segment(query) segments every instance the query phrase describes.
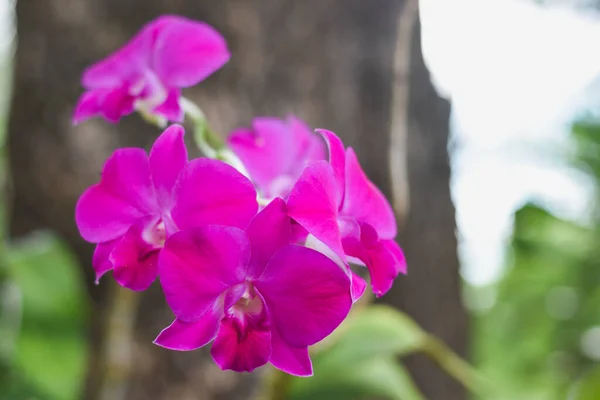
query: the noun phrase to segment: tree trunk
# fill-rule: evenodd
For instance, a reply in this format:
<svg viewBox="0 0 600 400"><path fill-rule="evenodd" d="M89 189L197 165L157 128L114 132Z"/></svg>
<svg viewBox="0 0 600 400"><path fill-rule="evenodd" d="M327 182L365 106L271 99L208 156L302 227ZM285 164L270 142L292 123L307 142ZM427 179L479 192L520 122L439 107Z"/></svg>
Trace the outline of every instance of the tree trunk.
<svg viewBox="0 0 600 400"><path fill-rule="evenodd" d="M406 92L394 95L396 109L392 111L401 115L400 121L392 119L392 136L392 143L396 142L399 149L392 145L392 173L396 211L407 211L407 218L401 222L399 242L404 249L408 264L408 275L398 281L384 300L408 312L424 329L440 338L462 357L466 356L468 345L468 317L461 301L461 286L457 248L455 212L450 193L450 169L448 159L448 144L450 105L448 101L440 97L433 86L422 56L420 25L418 19L414 26L410 48L404 52L410 56L408 85L397 86L397 90ZM460 400L466 398L465 390L431 361L423 356L415 356L408 359L408 365L417 383L428 399ZM397 189L408 188L408 195L401 192ZM407 178L408 184L402 183Z"/></svg>

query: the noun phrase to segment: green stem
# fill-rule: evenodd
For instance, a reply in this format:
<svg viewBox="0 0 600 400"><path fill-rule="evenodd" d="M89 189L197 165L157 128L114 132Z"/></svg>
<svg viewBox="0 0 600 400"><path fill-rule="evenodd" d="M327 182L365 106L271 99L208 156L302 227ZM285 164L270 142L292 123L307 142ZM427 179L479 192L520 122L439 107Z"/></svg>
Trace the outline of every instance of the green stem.
<svg viewBox="0 0 600 400"><path fill-rule="evenodd" d="M182 97L180 100L181 107L182 107L186 116L190 118L194 125L194 137L198 146L205 156L211 158L218 158L219 152L225 148L225 144L217 134L210 129L205 115L197 105L188 99Z"/></svg>
<svg viewBox="0 0 600 400"><path fill-rule="evenodd" d="M435 361L441 368L473 393L479 395L487 391L486 388L488 385L478 373L465 361L457 355L444 343L433 335L426 335L422 347L422 351Z"/></svg>
<svg viewBox="0 0 600 400"><path fill-rule="evenodd" d="M247 177L249 177L247 170L241 161L226 145L219 135L210 129L205 115L197 105L188 99L181 97L180 104L183 109L185 114L194 124L194 138L198 147L206 157L221 160L237 169L241 173Z"/></svg>

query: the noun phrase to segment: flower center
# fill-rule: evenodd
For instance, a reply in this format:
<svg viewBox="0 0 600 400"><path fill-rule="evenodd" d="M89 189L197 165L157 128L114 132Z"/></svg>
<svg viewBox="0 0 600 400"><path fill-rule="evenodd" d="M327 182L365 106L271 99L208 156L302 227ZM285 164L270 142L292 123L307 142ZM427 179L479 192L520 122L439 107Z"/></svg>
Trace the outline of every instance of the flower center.
<svg viewBox="0 0 600 400"><path fill-rule="evenodd" d="M151 114L156 107L164 103L167 98L168 92L163 84L153 71L147 70L144 73L130 89L129 94L134 97L136 97L135 106L137 110Z"/></svg>
<svg viewBox="0 0 600 400"><path fill-rule="evenodd" d="M235 296L237 291L237 296L239 296L239 291L243 290L242 294L235 303L228 308L225 313L227 317L236 319L244 327L247 323L249 318L257 317L262 314L264 308L262 300L258 294L252 283L247 281L232 290L231 294Z"/></svg>
<svg viewBox="0 0 600 400"><path fill-rule="evenodd" d="M150 224L143 232L142 237L145 242L157 248L162 248L166 240L166 230L165 225L163 220L158 220L158 222L154 224Z"/></svg>
<svg viewBox="0 0 600 400"><path fill-rule="evenodd" d="M246 282L232 289L232 294L239 296L239 290L243 290L243 294L238 299L225 313L225 318L232 320L234 326L238 335L238 341L244 340L249 331L258 329L261 330L266 328L268 324L262 299L258 294L251 282Z"/></svg>

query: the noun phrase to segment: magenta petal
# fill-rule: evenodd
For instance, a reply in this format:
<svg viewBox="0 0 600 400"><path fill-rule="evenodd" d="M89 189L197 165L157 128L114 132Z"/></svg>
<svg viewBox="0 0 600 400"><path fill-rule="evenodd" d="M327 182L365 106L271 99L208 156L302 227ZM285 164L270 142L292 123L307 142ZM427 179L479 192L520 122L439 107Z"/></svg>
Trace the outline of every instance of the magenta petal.
<svg viewBox="0 0 600 400"><path fill-rule="evenodd" d="M343 144L339 137L333 132L323 129L318 129L315 131L322 135L328 145L329 153L329 161L335 173L337 193L336 195L337 205L341 204L344 197L345 183L345 149Z"/></svg>
<svg viewBox="0 0 600 400"><path fill-rule="evenodd" d="M364 279L357 274L353 272L351 272L351 293L353 301L354 302L355 302L360 299L360 298L363 294L365 290L367 285Z"/></svg>
<svg viewBox="0 0 600 400"><path fill-rule="evenodd" d="M219 321L222 316L218 313L213 312L209 312L197 321L191 322L185 322L175 318L172 324L163 330L153 342L160 346L171 350L182 351L189 351L197 349L206 345L216 337L219 327Z"/></svg>
<svg viewBox="0 0 600 400"><path fill-rule="evenodd" d="M110 255L110 260L114 266L114 270L113 274L116 281L122 286L135 291L142 291L148 289L157 277L158 271L158 254L160 249L145 242L142 236L144 228L152 221L149 217L135 223L124 236L116 245Z"/></svg>
<svg viewBox="0 0 600 400"><path fill-rule="evenodd" d="M158 138L155 142L150 153L149 160L152 177L157 194L163 209L167 209L171 207L172 192L179 175L187 163L187 150L184 141L184 130L182 126L178 125L170 125Z"/></svg>
<svg viewBox="0 0 600 400"><path fill-rule="evenodd" d="M135 79L136 75L148 65L152 42L151 31L155 22L151 22L143 27L141 31L134 36L130 41L121 48L106 58L88 68L84 73L82 80L83 86L89 89L96 88L100 88L115 87L120 85L125 81L129 81Z"/></svg>
<svg viewBox="0 0 600 400"><path fill-rule="evenodd" d="M306 241L309 234L307 230L300 225L295 221L291 219L291 243L296 244L304 244Z"/></svg>
<svg viewBox="0 0 600 400"><path fill-rule="evenodd" d="M269 361L277 368L287 373L292 375L305 377L313 375L312 363L309 357L308 347L304 346L300 347L292 347L283 340L275 328L271 333L271 347L272 349Z"/></svg>
<svg viewBox="0 0 600 400"><path fill-rule="evenodd" d="M117 123L122 116L129 114L133 111L135 98L130 95L125 87L120 86L112 89L93 89L83 94L80 98L76 106L73 118L73 123L78 123L84 120L101 114L106 120L113 123Z"/></svg>
<svg viewBox="0 0 600 400"><path fill-rule="evenodd" d="M406 274L407 270L407 265L404 253L398 244L393 240L381 240L382 243L389 252L394 256L396 264L396 268L398 273Z"/></svg>
<svg viewBox="0 0 600 400"><path fill-rule="evenodd" d="M195 85L219 69L229 60L230 56L225 40L215 29L204 23L193 21L179 17L170 17L169 22L165 24L157 36L154 44L153 67L160 77L168 86L187 87Z"/></svg>
<svg viewBox="0 0 600 400"><path fill-rule="evenodd" d="M125 234L129 228L135 221L143 216L139 210L119 196L107 191L105 186L98 184L87 189L82 195L78 201L75 212L75 217L78 228L81 235L86 241L94 243L108 242Z"/></svg>
<svg viewBox="0 0 600 400"><path fill-rule="evenodd" d="M253 120L252 129L239 129L231 133L228 140L228 144L241 160L248 171L252 180L262 189L267 191L275 179L287 173L287 168L290 162L291 153L294 149L289 127L282 121L276 118L260 117ZM263 193L265 197L269 193Z"/></svg>
<svg viewBox="0 0 600 400"><path fill-rule="evenodd" d="M99 105L102 114L106 120L113 123L117 123L121 117L129 114L133 112L134 108L135 97L131 96L128 91L127 87L121 87L106 92Z"/></svg>
<svg viewBox="0 0 600 400"><path fill-rule="evenodd" d="M145 214L159 212L159 208L152 180L150 166L148 157L144 150L139 148L123 148L115 151L111 157L107 160L102 173L101 185L108 191L119 197Z"/></svg>
<svg viewBox="0 0 600 400"><path fill-rule="evenodd" d="M350 289L350 281L345 271L327 257L314 250L295 245L289 245L276 252L269 262L261 278L255 282L256 287L263 297L268 308L272 323L278 330L284 340L295 348L311 345L321 340L328 335L341 323L348 313L352 304Z"/></svg>
<svg viewBox="0 0 600 400"><path fill-rule="evenodd" d="M292 134L295 151L294 165L290 168L290 176L299 177L304 168L311 163L322 160L326 160L326 149L325 144L321 137L317 135L301 120L294 116L289 116L287 122L290 127Z"/></svg>
<svg viewBox="0 0 600 400"><path fill-rule="evenodd" d="M319 161L307 167L292 189L288 199L288 215L301 225L310 233L330 248L344 262L345 257L341 242L337 219L338 215L335 196L336 188L334 173L330 165L324 161Z"/></svg>
<svg viewBox="0 0 600 400"><path fill-rule="evenodd" d="M221 323L218 334L211 349L211 354L214 360L220 368L224 370L228 369L240 372L250 372L268 362L271 351L271 336L268 329L252 329L249 327L244 330L234 318L225 318Z"/></svg>
<svg viewBox="0 0 600 400"><path fill-rule="evenodd" d="M76 124L88 119L97 115L101 112L100 106L100 102L104 95L104 91L100 90L93 90L83 93L83 94L78 101L73 116L73 123Z"/></svg>
<svg viewBox="0 0 600 400"><path fill-rule="evenodd" d="M95 249L92 260L92 265L95 271L96 275L96 284L98 284L100 278L107 272L113 269L113 265L109 258L110 255L114 248L116 244L118 244L119 240L113 240L113 241L101 243L98 244Z"/></svg>
<svg viewBox="0 0 600 400"><path fill-rule="evenodd" d="M346 157L346 184L345 195L341 211L342 214L351 216L360 222L370 224L377 232L379 237L386 239L393 239L396 235L397 229L395 216L391 206L384 196L379 190L367 177L360 166L354 151L350 148L347 152Z"/></svg>
<svg viewBox="0 0 600 400"><path fill-rule="evenodd" d="M391 287L395 279L402 268L401 261L397 259L397 252L385 241L379 240L373 227L366 224L361 224L361 240L358 241L354 238L345 238L343 242L345 251L350 256L358 258L365 263L369 271L371 278L371 285L374 292L378 298L385 294Z"/></svg>
<svg viewBox="0 0 600 400"><path fill-rule="evenodd" d="M153 113L165 117L167 120L181 123L184 119L184 112L180 105L179 100L181 96L181 91L177 88L173 88L168 91L167 96L163 103L157 107L153 109Z"/></svg>
<svg viewBox="0 0 600 400"><path fill-rule="evenodd" d="M177 232L168 239L159 257L159 276L165 295L168 304L176 316L185 321L192 321L198 319L214 306L220 296L228 289L244 281L247 271L247 266L250 256L250 245L245 232L233 227L215 226L206 226Z"/></svg>
<svg viewBox="0 0 600 400"><path fill-rule="evenodd" d="M220 161L202 158L190 162L183 170L175 190L176 201L171 213L173 220L182 229L209 224L216 224L233 226L245 229L257 210L256 192L251 182L234 168Z"/></svg>
<svg viewBox="0 0 600 400"><path fill-rule="evenodd" d="M249 277L259 277L262 273L267 263L274 253L281 247L290 244L291 240L291 222L289 217L287 216L285 202L279 198L275 198L260 212L256 215L250 223L246 231L252 247L252 253L249 268Z"/></svg>
<svg viewBox="0 0 600 400"><path fill-rule="evenodd" d="M371 278L371 283L373 290L377 297L380 297L386 293L391 287L395 278L397 277L398 273L397 263L391 253L383 247L378 246L372 249L369 249L369 262L367 262L367 267L369 270Z"/></svg>

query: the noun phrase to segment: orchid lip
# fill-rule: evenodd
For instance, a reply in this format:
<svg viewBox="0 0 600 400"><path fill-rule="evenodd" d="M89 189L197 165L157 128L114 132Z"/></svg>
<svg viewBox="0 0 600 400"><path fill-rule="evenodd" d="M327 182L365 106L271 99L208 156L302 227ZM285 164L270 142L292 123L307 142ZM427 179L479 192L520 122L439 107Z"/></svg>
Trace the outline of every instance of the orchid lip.
<svg viewBox="0 0 600 400"><path fill-rule="evenodd" d="M166 240L167 233L164 221L160 218L156 223L150 224L146 227L142 233L142 239L147 243L157 248L162 248Z"/></svg>
<svg viewBox="0 0 600 400"><path fill-rule="evenodd" d="M155 73L149 70L145 70L143 76L132 85L129 91L130 95L137 98L135 102L135 108L143 112L152 113L153 109L161 105L167 99L168 93L167 89Z"/></svg>
<svg viewBox="0 0 600 400"><path fill-rule="evenodd" d="M253 284L248 281L241 284L244 289L243 293L235 303L227 310L227 314L238 317L242 317L248 314L260 314L264 308L262 300Z"/></svg>

